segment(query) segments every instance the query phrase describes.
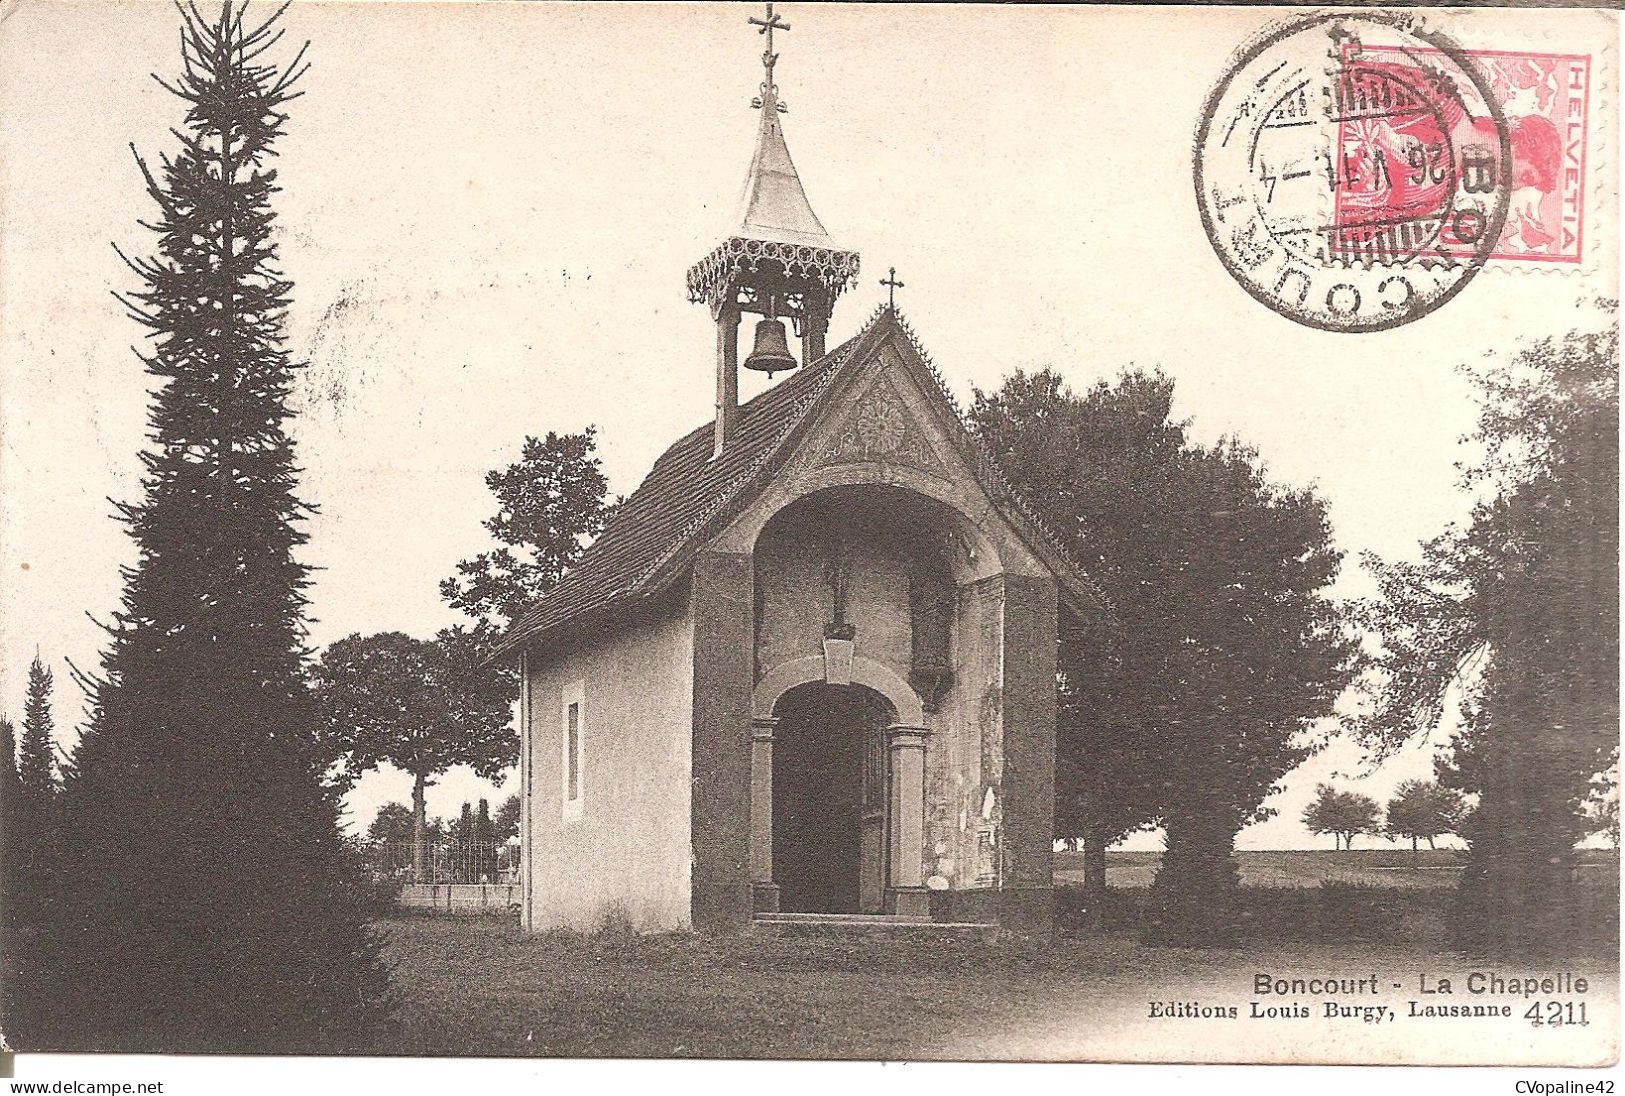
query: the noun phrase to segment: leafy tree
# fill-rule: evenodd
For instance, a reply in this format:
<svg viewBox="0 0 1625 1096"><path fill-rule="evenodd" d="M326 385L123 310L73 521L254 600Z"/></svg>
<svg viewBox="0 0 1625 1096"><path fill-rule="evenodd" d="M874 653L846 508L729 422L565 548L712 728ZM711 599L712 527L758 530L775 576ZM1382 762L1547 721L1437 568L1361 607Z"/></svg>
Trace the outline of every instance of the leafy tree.
<svg viewBox="0 0 1625 1096"><path fill-rule="evenodd" d="M412 809L404 804L392 802L381 806L368 829L364 848L368 863L377 871L397 872L412 869L415 862L417 846L414 841L415 819ZM425 842L430 849L436 847L445 839L444 824L436 817L427 819L425 826Z"/></svg>
<svg viewBox="0 0 1625 1096"><path fill-rule="evenodd" d="M475 649L487 649L499 630L513 623L559 582L591 540L602 530L618 501L606 499L607 484L596 449L596 429L590 426L578 434L548 433L545 439L526 437L519 462L487 473L485 481L498 501L498 512L483 523L501 546L458 564L456 575L441 582L440 591L448 604L472 617L471 643ZM489 738L473 747L483 760L502 757L502 766L475 764L483 776L496 780L500 768L517 760L517 734L509 730L496 753ZM517 674L509 666L495 668L510 698L518 694ZM475 700L475 720L485 738L482 713L488 697L482 692ZM517 807L512 820L517 829Z"/></svg>
<svg viewBox="0 0 1625 1096"><path fill-rule="evenodd" d="M273 236L274 156L304 52L283 67L268 61L281 11L256 24L229 1L213 18L181 8L182 72L162 85L187 104L175 151L154 171L136 156L155 210L156 253L127 261L143 287L119 299L154 341L141 358L155 380L141 501L117 506L137 548L98 674L86 677L94 710L68 765L60 801L64 846L73 850L71 869L54 873L50 978L18 1037L40 1047L154 1052L340 1050L363 1042L388 1009L388 986L359 863L339 831L339 802L322 784L316 718L304 680L306 566L294 557L304 538L288 400L296 370L283 338L292 285L280 271Z"/></svg>
<svg viewBox="0 0 1625 1096"><path fill-rule="evenodd" d="M29 668L22 735L18 757L19 791L31 812L42 813L54 798L58 788L55 761L54 723L51 711L52 673L36 655Z"/></svg>
<svg viewBox="0 0 1625 1096"><path fill-rule="evenodd" d="M1430 848L1436 848L1436 837L1456 832L1466 814L1465 798L1458 790L1429 781L1409 780L1400 784L1387 806L1385 830L1394 836L1411 839L1414 852L1420 839L1428 840Z"/></svg>
<svg viewBox="0 0 1625 1096"><path fill-rule="evenodd" d="M1271 485L1256 453L1231 440L1209 448L1193 444L1172 414L1173 381L1133 371L1078 396L1048 369L1035 375L1015 374L996 393L977 393L970 419L1003 471L1103 587L1118 617L1113 628L1066 629L1059 646L1062 694L1058 729L1057 818L1061 834L1085 837L1095 891L1103 890L1103 849L1126 832L1160 820L1169 842L1154 889L1152 936L1218 942L1234 934L1235 835L1245 823L1268 816L1262 802L1313 747L1303 732L1325 717L1352 674L1355 648L1344 632L1341 610L1325 594L1339 566L1323 502L1310 492Z"/></svg>
<svg viewBox="0 0 1625 1096"><path fill-rule="evenodd" d="M399 632L347 636L326 648L315 669L317 699L329 738L346 757L351 772L363 772L387 763L413 776L414 873L423 879L427 822L425 795L436 777L456 765L467 765L490 780L517 761L517 738L510 724L514 672L508 667L482 665L480 642L474 633L459 627L441 631L433 640L418 640Z"/></svg>
<svg viewBox="0 0 1625 1096"><path fill-rule="evenodd" d="M1328 784L1317 785L1317 796L1305 810L1302 819L1305 826L1313 833L1332 833L1340 848L1351 849L1355 837L1361 834L1374 834L1379 832L1379 806L1375 800L1357 793L1338 791Z"/></svg>
<svg viewBox="0 0 1625 1096"><path fill-rule="evenodd" d="M604 526L612 507L606 503L607 482L596 454L596 429L590 426L578 434L548 433L545 439L526 437L519 462L487 474L485 483L497 497L499 511L484 524L502 546L457 564L457 575L440 583L441 594L452 607L465 612L484 628L497 628L513 622L554 586Z"/></svg>
<svg viewBox="0 0 1625 1096"><path fill-rule="evenodd" d="M1121 619L1151 620L1161 606L1155 590L1159 572L1145 548L1156 534L1157 516L1171 506L1166 475L1185 443L1183 425L1170 419L1172 384L1161 377L1127 374L1115 386L1099 385L1078 397L1053 370L1029 375L1018 371L993 393L976 392L970 419L1008 480L1024 493L1110 595ZM1160 815L1156 732L1173 718L1166 696L1135 682L1140 668L1161 662L1165 649L1158 629L1131 626L1084 629L1063 618L1057 739L1056 833L1081 842L1090 909L1098 915L1105 890L1105 850L1124 835L1153 823Z"/></svg>
<svg viewBox="0 0 1625 1096"><path fill-rule="evenodd" d="M499 843L504 844L519 836L520 824L520 798L517 792L509 796L500 804L493 821L493 829L494 839Z"/></svg>
<svg viewBox="0 0 1625 1096"><path fill-rule="evenodd" d="M1471 850L1460 888L1459 942L1476 950L1524 952L1549 949L1565 939L1573 904L1572 845L1593 826L1585 815L1593 778L1613 765L1618 757L1618 337L1609 301L1607 330L1533 342L1499 365L1474 374L1482 402L1478 428L1469 440L1482 456L1463 467L1463 487L1481 495L1466 528L1453 526L1423 545L1419 563L1365 559L1379 582L1380 596L1361 607L1366 624L1383 645L1367 687L1371 703L1353 724L1367 742L1385 750L1432 729L1452 705L1457 718L1452 757L1439 766L1440 782L1480 797L1477 808L1460 829Z"/></svg>
<svg viewBox="0 0 1625 1096"><path fill-rule="evenodd" d="M415 815L411 808L401 803L390 802L381 805L367 831L367 840L372 843L394 844L404 846L414 841L415 829ZM431 843L444 838L444 826L440 818L428 818L425 824L425 836Z"/></svg>
<svg viewBox="0 0 1625 1096"><path fill-rule="evenodd" d="M1339 825L1339 801L1341 793L1328 784L1322 783L1317 785L1315 798L1305 809L1301 819L1303 824L1310 832L1318 835L1329 833L1334 835L1334 847L1341 848L1341 829Z"/></svg>
<svg viewBox="0 0 1625 1096"><path fill-rule="evenodd" d="M1620 797L1616 794L1602 801L1597 813L1599 828L1592 833L1603 836L1617 849L1620 847Z"/></svg>

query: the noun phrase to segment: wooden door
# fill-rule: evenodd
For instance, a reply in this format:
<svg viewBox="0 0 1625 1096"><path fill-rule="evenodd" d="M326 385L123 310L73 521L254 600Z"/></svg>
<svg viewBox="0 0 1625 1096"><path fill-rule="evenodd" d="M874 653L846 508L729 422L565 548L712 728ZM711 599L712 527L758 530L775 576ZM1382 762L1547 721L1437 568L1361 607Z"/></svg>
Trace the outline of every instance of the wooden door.
<svg viewBox="0 0 1625 1096"><path fill-rule="evenodd" d="M860 910L866 913L881 913L884 906L886 870L885 860L887 784L885 726L872 723L864 727L862 740L863 756L861 797L860 862Z"/></svg>

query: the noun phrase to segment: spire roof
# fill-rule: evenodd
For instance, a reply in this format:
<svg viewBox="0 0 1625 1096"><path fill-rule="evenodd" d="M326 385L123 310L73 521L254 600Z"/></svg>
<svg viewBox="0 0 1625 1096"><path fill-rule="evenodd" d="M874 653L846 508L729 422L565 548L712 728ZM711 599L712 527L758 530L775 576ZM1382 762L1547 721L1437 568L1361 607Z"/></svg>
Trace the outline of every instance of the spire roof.
<svg viewBox="0 0 1625 1096"><path fill-rule="evenodd" d="M765 74L760 93L751 104L760 111L756 146L742 194L736 229L687 273L689 299L715 303L729 294L734 277L759 270L767 260L788 275L821 287L831 298L856 281L859 267L858 253L837 248L811 207L786 144L781 117L787 109L779 99L773 71L779 56L773 50L773 31L790 29L767 4L766 19L749 18L767 39L762 58Z"/></svg>
<svg viewBox="0 0 1625 1096"><path fill-rule="evenodd" d="M811 207L787 147L781 118L782 108L772 84L768 82L759 101L761 114L756 147L742 195L740 222L736 235L744 238L833 248L834 244Z"/></svg>

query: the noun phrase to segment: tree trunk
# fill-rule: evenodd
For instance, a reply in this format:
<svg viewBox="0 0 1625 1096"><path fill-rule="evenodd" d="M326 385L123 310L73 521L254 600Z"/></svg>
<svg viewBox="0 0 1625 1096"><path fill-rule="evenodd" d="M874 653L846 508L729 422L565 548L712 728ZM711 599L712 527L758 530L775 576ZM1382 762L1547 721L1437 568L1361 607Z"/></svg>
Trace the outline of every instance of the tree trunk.
<svg viewBox="0 0 1625 1096"><path fill-rule="evenodd" d="M1165 820L1166 847L1146 902L1145 931L1149 943L1207 946L1228 946L1238 942L1240 929L1239 870L1234 854L1234 839L1240 828L1239 812L1222 802L1194 798L1180 803L1178 811L1170 809Z"/></svg>
<svg viewBox="0 0 1625 1096"><path fill-rule="evenodd" d="M414 832L412 877L415 883L423 882L425 861L426 829L426 797L427 777L423 774L414 774L413 801Z"/></svg>
<svg viewBox="0 0 1625 1096"><path fill-rule="evenodd" d="M1083 870L1084 880L1085 928L1091 932L1099 932L1103 926L1103 915L1106 896L1106 845L1098 825L1090 823L1082 840L1084 860Z"/></svg>

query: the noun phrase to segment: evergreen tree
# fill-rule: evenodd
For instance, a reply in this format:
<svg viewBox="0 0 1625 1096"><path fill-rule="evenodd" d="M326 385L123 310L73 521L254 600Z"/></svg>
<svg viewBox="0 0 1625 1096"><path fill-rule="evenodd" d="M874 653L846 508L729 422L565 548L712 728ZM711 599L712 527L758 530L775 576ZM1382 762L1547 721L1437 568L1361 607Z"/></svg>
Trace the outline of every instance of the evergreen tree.
<svg viewBox="0 0 1625 1096"><path fill-rule="evenodd" d="M0 715L0 1030L16 1030L13 1020L17 1010L18 918L18 901L23 889L16 853L17 846L19 804L15 728L10 720Z"/></svg>
<svg viewBox="0 0 1625 1096"><path fill-rule="evenodd" d="M138 1051L322 1051L360 1045L387 1008L387 986L358 859L340 835L338 799L324 782L317 714L305 682L305 567L295 556L305 538L287 404L296 369L283 335L292 286L277 266L271 199L279 190L272 162L305 51L283 67L268 61L283 8L256 24L231 0L212 18L181 7L182 74L160 84L187 104L178 147L155 171L135 157L157 209L155 255L127 261L144 284L121 300L154 341L141 360L157 380L140 502L118 507L137 546L99 675L87 679L94 707L63 784L64 836L75 852L72 872L63 872L52 923L63 931L53 952L61 964L35 1046Z"/></svg>
<svg viewBox="0 0 1625 1096"><path fill-rule="evenodd" d="M460 817L452 824L451 835L454 841L461 845L466 845L475 840L473 808L469 802L464 801L461 806Z"/></svg>
<svg viewBox="0 0 1625 1096"><path fill-rule="evenodd" d="M487 799L480 798L474 822L475 859L476 880L483 882L495 881L497 871L497 861L495 835Z"/></svg>
<svg viewBox="0 0 1625 1096"><path fill-rule="evenodd" d="M22 797L31 812L42 813L54 797L57 789L53 719L51 711L52 673L36 655L29 668L22 735L18 756L18 778Z"/></svg>
<svg viewBox="0 0 1625 1096"><path fill-rule="evenodd" d="M51 706L52 675L37 655L30 664L20 744L11 721L5 721L8 802L4 817L6 894L0 908L8 930L6 975L19 1024L24 1025L50 993L46 935L53 912L43 893L58 866L57 772Z"/></svg>

